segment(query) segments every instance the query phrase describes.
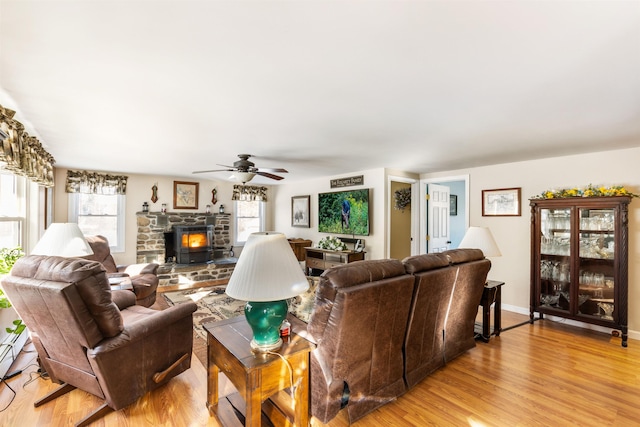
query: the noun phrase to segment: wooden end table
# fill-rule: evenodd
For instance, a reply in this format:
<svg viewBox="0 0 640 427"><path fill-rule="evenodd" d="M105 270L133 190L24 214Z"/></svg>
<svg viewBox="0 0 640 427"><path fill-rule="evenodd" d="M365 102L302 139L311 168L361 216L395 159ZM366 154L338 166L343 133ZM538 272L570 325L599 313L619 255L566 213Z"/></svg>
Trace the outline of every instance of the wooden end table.
<svg viewBox="0 0 640 427"><path fill-rule="evenodd" d="M112 291L117 290L128 290L133 291L133 286L130 278L127 274L127 276L113 276L108 278L110 286Z"/></svg>
<svg viewBox="0 0 640 427"><path fill-rule="evenodd" d="M219 405L228 403L226 399L219 403L218 388L218 375L221 370L234 385L245 402L245 426L261 426L262 403L270 397L282 390L291 387L291 370L279 355L252 353L250 346L252 332L244 316L234 318L202 325L207 332L208 356L208 374L207 405L210 415L215 415L222 424L224 420L219 415ZM305 427L309 426L309 367L310 353L316 346L293 332L277 352L288 362L293 372L293 382L296 387L293 396L294 408L280 408L285 415L292 415L294 425Z"/></svg>
<svg viewBox="0 0 640 427"><path fill-rule="evenodd" d="M506 283L500 281L488 280L484 287L480 305L482 308L483 315L482 320L482 331L475 335L484 342L489 342L489 340L492 335L499 336L501 331L501 287ZM491 317L490 308L493 303L494 307L494 326L493 331L490 331L490 323Z"/></svg>

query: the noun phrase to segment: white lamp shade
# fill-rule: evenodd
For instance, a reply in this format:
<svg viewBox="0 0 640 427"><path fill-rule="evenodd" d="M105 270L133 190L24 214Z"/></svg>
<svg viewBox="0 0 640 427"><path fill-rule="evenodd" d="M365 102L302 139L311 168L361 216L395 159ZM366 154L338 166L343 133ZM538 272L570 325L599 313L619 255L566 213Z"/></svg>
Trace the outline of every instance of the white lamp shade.
<svg viewBox="0 0 640 427"><path fill-rule="evenodd" d="M501 256L501 253L488 227L469 227L465 235L460 243L459 248L471 248L480 249L486 257L494 257Z"/></svg>
<svg viewBox="0 0 640 427"><path fill-rule="evenodd" d="M77 223L52 223L46 230L42 237L31 252L32 255L42 255L68 257L79 257L93 254L92 250L79 227Z"/></svg>
<svg viewBox="0 0 640 427"><path fill-rule="evenodd" d="M252 233L247 240L226 288L227 295L238 300L258 302L265 302L282 300L296 296L308 290L308 282L292 249L284 234L273 232L265 232L263 233Z"/></svg>

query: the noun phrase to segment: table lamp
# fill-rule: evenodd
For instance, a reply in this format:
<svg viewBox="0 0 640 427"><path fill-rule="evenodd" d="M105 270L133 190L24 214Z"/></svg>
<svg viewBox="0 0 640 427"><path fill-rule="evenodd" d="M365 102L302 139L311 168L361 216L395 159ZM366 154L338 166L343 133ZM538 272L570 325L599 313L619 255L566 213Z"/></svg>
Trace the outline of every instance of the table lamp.
<svg viewBox="0 0 640 427"><path fill-rule="evenodd" d="M68 257L80 257L93 254L92 250L85 238L77 223L52 223L45 231L43 235L31 252L32 255L42 255Z"/></svg>
<svg viewBox="0 0 640 427"><path fill-rule="evenodd" d="M276 350L283 344L280 335L280 327L287 314L288 308L286 299L301 294L308 289L308 282L284 234L275 232L263 232L261 233L252 233L248 238L226 288L226 295L239 300L247 301L245 308L245 316L253 332L253 338L250 344L253 351L258 352L268 352Z"/></svg>
<svg viewBox="0 0 640 427"><path fill-rule="evenodd" d="M469 227L458 247L461 248L473 248L482 250L485 257L497 257L502 255L488 227Z"/></svg>

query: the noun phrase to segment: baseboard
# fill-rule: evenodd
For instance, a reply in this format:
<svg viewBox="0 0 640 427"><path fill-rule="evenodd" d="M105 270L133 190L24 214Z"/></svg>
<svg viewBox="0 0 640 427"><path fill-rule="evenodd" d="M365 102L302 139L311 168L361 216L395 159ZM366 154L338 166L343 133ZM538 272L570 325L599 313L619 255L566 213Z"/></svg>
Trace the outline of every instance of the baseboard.
<svg viewBox="0 0 640 427"><path fill-rule="evenodd" d="M589 330L590 330L611 334L611 328L607 328L597 325L590 324L582 322L551 315L545 314L544 319L552 321L559 322ZM530 314L529 308L525 308L506 304L501 305L502 310L512 312L529 316ZM640 331L628 330L628 337L636 340L640 340Z"/></svg>

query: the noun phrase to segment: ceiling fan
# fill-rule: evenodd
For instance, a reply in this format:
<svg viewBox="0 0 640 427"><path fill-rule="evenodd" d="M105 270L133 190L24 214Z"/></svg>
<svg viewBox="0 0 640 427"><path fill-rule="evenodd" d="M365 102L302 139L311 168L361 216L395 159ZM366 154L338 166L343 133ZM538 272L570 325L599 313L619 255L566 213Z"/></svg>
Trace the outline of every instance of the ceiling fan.
<svg viewBox="0 0 640 427"><path fill-rule="evenodd" d="M224 169L197 171L191 172L195 174L199 173L220 172L226 171L234 173L231 178L234 178L244 183L251 181L255 175L259 175L276 180L281 180L285 177L273 174L273 172L282 173L288 173L287 169L277 168L259 168L255 167L255 163L248 159L253 156L247 154L240 154L237 156L241 159L234 162L233 166L221 165Z"/></svg>

